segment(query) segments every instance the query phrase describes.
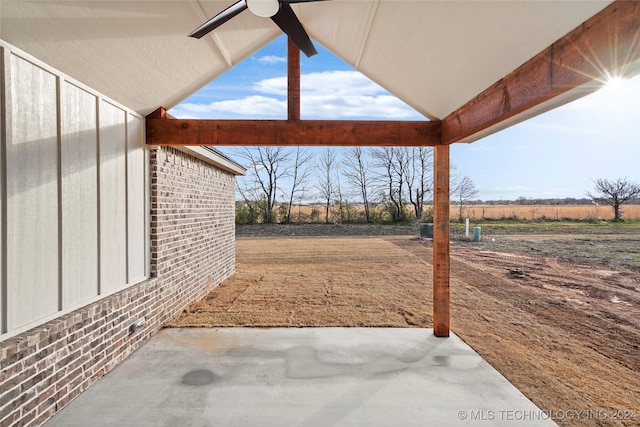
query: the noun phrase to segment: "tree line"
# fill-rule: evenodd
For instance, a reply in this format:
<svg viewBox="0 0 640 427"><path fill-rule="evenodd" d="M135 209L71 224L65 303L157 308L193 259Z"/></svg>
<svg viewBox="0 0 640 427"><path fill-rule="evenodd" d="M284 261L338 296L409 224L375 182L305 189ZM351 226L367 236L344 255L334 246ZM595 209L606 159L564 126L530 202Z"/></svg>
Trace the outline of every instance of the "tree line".
<svg viewBox="0 0 640 427"><path fill-rule="evenodd" d="M582 205L590 205L588 204L610 206L613 211L613 221L621 221L623 213L622 205L627 204L640 203L640 183L634 182L626 178L609 179L600 177L593 180L594 192L586 191L586 198L577 199L573 198L557 199L528 199L524 197L519 197L513 204L534 206L539 205L559 205L563 204Z"/></svg>
<svg viewBox="0 0 640 427"><path fill-rule="evenodd" d="M233 155L247 167L247 175L238 179L237 192L236 220L238 224L307 222L344 223L354 222L367 223L408 223L414 221L432 222L433 180L433 149L429 147L355 147L343 148L327 147L321 150L298 147L269 146L265 147L243 147L233 150ZM521 198L507 203L527 205L550 204L600 204L611 206L616 221L622 219L622 204L636 202L640 194L640 184L623 178L614 180L597 177L594 181L594 193L586 192L586 198L578 199L570 198L546 200ZM474 199L478 192L471 178L460 173L454 165L451 169L450 200L456 205L458 219L463 220L465 207L482 202ZM312 211L303 215L300 210L294 216L293 207L312 204Z"/></svg>
<svg viewBox="0 0 640 427"><path fill-rule="evenodd" d="M323 222L401 223L432 220L433 180L433 153L431 147L377 147L373 148L353 147L338 149L330 146L319 151L301 147L271 147L244 147L233 150L233 155L242 162L247 169L246 177L238 178L236 220L238 224L308 222ZM463 217L463 207L478 194L472 179L460 173L453 166L451 176L451 200L460 205L459 217ZM321 211L317 208L309 214L294 214L293 207L303 205L323 206Z"/></svg>

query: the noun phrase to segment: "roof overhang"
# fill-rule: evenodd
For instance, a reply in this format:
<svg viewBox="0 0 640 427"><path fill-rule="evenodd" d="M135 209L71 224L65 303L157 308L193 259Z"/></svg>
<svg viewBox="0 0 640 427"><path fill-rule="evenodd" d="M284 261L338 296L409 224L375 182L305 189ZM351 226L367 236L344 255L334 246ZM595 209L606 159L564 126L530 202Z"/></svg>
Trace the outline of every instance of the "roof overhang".
<svg viewBox="0 0 640 427"><path fill-rule="evenodd" d="M188 146L184 145L175 148L201 160L218 168L236 176L242 176L246 174L247 169L230 158L220 151L212 147L202 146Z"/></svg>
<svg viewBox="0 0 640 427"><path fill-rule="evenodd" d="M312 38L430 119L439 120L457 112L484 91L609 5L609 0L555 2L534 0L522 1L334 0L296 5L294 9ZM280 35L279 29L269 20L244 12L201 40L189 39L187 33L230 4L229 0L138 1L134 2L84 0L76 1L21 1L3 0L0 4L0 38L145 116L159 106L170 108ZM496 127L491 125L475 136L465 136L467 141L556 106L582 93L576 92L539 104L525 112L516 112ZM629 4L637 9L638 2L620 2Z"/></svg>
<svg viewBox="0 0 640 427"><path fill-rule="evenodd" d="M167 120L165 110L160 109L147 118L147 143L154 145L204 144L209 145L362 145L385 146L447 145L456 142L470 142L584 95L605 84L608 79L629 77L640 70L640 5L634 2L617 2L608 6L467 102L442 120L409 122L383 121L354 122L348 121L300 121L299 51L289 42L289 78L288 99L289 119L284 121L244 120Z"/></svg>

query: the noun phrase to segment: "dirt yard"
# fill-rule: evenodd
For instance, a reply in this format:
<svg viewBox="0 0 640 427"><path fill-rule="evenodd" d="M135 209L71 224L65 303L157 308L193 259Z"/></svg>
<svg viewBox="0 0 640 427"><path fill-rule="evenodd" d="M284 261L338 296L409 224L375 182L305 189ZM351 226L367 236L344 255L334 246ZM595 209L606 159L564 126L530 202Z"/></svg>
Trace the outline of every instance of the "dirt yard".
<svg viewBox="0 0 640 427"><path fill-rule="evenodd" d="M565 426L640 426L640 273L629 269L563 261L538 251L526 252L530 244L523 244L519 252L504 252L505 246L455 242L452 247L452 276L451 291L453 331L472 347L542 409L552 411L558 424ZM170 326L358 326L431 327L431 242L409 236L351 237L242 237L237 240L237 274L214 290L206 299L191 306ZM565 411L585 411L582 416L566 420Z"/></svg>

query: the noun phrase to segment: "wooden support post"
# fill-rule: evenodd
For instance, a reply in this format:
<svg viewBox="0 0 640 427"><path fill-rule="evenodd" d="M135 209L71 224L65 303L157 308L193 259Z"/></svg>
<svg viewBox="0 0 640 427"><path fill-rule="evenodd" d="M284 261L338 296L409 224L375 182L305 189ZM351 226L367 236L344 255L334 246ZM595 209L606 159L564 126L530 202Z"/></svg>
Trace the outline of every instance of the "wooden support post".
<svg viewBox="0 0 640 427"><path fill-rule="evenodd" d="M288 38L288 121L295 121L300 120L300 49Z"/></svg>
<svg viewBox="0 0 640 427"><path fill-rule="evenodd" d="M450 198L449 194L450 180L450 145L435 145L434 150L434 220L433 243L433 316L434 334L439 337L448 337L450 333L450 214Z"/></svg>

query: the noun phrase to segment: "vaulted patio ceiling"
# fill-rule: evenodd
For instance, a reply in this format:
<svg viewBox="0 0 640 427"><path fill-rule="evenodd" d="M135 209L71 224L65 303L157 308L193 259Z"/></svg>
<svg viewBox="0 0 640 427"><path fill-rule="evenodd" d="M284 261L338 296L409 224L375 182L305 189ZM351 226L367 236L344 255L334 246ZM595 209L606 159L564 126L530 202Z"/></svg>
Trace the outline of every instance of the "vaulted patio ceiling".
<svg viewBox="0 0 640 427"><path fill-rule="evenodd" d="M289 92L289 119L285 121L192 121L167 118L164 107L173 106L281 34L273 22L244 12L201 40L189 39L186 34L232 3L228 1L145 1L131 2L71 1L1 1L0 6L1 38L147 117L147 143L165 145L205 145L229 143L244 145L310 144L315 145L434 145L433 323L436 336L449 336L450 290L449 225L450 144L454 142L469 142L588 93L602 83L593 83L615 74L634 75L640 68L640 1L517 1L339 0L302 4L294 8L311 37L431 120L416 122L371 122L301 121L298 113L299 88ZM299 76L297 65L292 65L291 43L289 52L290 76Z"/></svg>
<svg viewBox="0 0 640 427"><path fill-rule="evenodd" d="M430 119L450 119L449 124L478 117L469 107L487 87L494 92L482 95L483 101L491 100L493 109L504 108L502 79L609 5L611 1L448 1L334 0L296 5L294 9L312 38ZM0 37L121 103L146 115L160 106L170 108L280 35L280 31L269 19L259 18L248 12L242 13L201 40L190 39L185 35L204 21L229 5L232 1L45 1L4 1L0 3ZM544 102L532 109L526 99L509 114L509 120L482 129L445 127L444 132L455 132L453 140L470 140L554 107L583 93L573 91L556 98L559 91L548 91L550 102ZM638 2L619 2L617 8L624 8L637 30ZM611 64L625 65L628 58L616 58ZM530 75L522 75L511 82L523 83ZM618 41L608 39L607 44L614 46ZM637 67L636 55L629 66Z"/></svg>

